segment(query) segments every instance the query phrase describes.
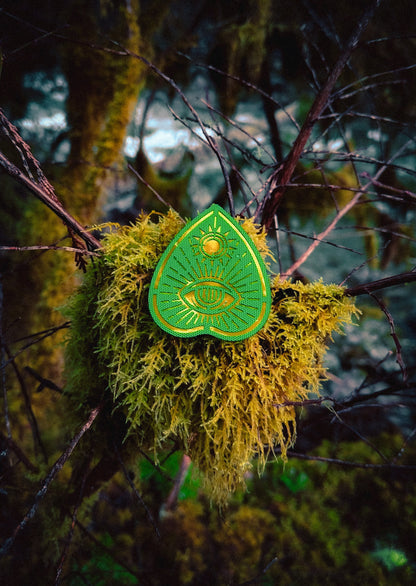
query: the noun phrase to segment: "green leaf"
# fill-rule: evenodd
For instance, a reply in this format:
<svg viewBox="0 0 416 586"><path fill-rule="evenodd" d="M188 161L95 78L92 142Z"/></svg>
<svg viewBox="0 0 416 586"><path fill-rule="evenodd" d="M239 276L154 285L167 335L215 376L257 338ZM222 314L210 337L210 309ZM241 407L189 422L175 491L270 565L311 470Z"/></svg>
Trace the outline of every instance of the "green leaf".
<svg viewBox="0 0 416 586"><path fill-rule="evenodd" d="M298 492L303 491L307 487L310 482L309 476L303 471L299 471L293 467L289 467L280 475L280 479L287 488L294 494Z"/></svg>
<svg viewBox="0 0 416 586"><path fill-rule="evenodd" d="M408 562L406 554L402 551L398 549L391 547L385 547L378 549L372 553L372 557L383 564L389 571L391 571L399 567L406 565Z"/></svg>

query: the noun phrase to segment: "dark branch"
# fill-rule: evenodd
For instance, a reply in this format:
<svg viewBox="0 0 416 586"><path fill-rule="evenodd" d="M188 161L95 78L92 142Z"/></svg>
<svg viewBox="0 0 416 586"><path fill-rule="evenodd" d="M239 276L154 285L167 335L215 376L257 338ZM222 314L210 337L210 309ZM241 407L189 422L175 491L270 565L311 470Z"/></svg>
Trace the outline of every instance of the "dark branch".
<svg viewBox="0 0 416 586"><path fill-rule="evenodd" d="M323 462L338 465L345 467L376 470L390 470L412 472L416 472L416 465L398 465L390 463L382 464L362 463L343 460L336 458L331 458L309 455L292 451L288 451L287 454L289 457L312 461Z"/></svg>
<svg viewBox="0 0 416 586"><path fill-rule="evenodd" d="M345 294L349 296L356 296L364 294L370 294L374 291L382 289L393 286L402 285L406 283L416 281L416 272L407 272L405 273L400 273L400 274L374 281L366 284L358 285L354 287L349 288L345 290Z"/></svg>
<svg viewBox="0 0 416 586"><path fill-rule="evenodd" d="M291 150L288 155L283 164L278 167L271 177L270 195L264 206L262 218L262 224L269 230L273 224L273 218L280 204L280 202L286 190L286 186L290 180L301 155L314 127L320 116L327 106L329 102L331 94L336 82L348 60L351 54L357 45L360 37L367 26L374 12L379 5L381 0L375 0L367 10L347 43L345 48L331 72L326 82L319 92L293 145Z"/></svg>
<svg viewBox="0 0 416 586"><path fill-rule="evenodd" d="M0 166L12 177L27 188L33 194L39 199L61 219L67 227L80 236L91 249L94 250L101 248L100 242L93 236L74 218L65 210L63 206L42 189L42 188L29 178L25 176L21 170L12 163L0 152Z"/></svg>
<svg viewBox="0 0 416 586"><path fill-rule="evenodd" d="M79 431L74 437L67 448L57 460L44 480L41 487L35 497L33 504L22 520L15 529L11 537L8 538L0 549L0 555L6 555L13 545L17 537L36 513L41 500L43 499L47 492L51 483L69 458L82 437L91 427L102 408L102 403L91 411L88 419Z"/></svg>

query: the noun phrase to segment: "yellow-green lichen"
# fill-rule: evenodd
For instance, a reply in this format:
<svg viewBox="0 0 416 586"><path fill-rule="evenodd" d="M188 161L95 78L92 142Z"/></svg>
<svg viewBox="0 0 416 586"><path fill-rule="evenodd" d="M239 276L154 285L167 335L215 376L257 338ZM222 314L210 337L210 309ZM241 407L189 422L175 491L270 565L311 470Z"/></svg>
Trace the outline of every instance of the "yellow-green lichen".
<svg viewBox="0 0 416 586"><path fill-rule="evenodd" d="M156 452L173 442L187 453L204 475L208 489L215 500L224 501L230 492L245 485L244 478L256 456L259 472L263 469L267 456L276 448L284 458L295 437L295 407L289 403L306 399L311 392L317 393L325 373L322 363L328 337L344 323L348 323L355 311L352 300L345 296L342 288L320 282L308 284L274 281L272 288L273 302L270 316L264 328L251 338L235 343L204 336L189 339L177 338L164 332L153 322L148 309L147 295L153 271L161 255L173 237L183 226L183 222L173 211L163 216L141 216L135 225L110 233L104 239L103 257L89 267L83 284L67 309L72 325L67 347L67 390L80 404L93 403L106 395L124 412L131 441ZM247 219L241 226L253 237L263 257L268 253L264 235L258 233Z"/></svg>

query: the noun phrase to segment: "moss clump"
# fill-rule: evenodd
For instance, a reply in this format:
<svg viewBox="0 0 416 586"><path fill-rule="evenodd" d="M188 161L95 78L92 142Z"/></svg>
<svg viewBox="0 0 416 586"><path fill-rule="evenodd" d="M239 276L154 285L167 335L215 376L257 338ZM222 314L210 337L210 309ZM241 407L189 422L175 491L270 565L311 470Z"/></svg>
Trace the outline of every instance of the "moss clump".
<svg viewBox="0 0 416 586"><path fill-rule="evenodd" d="M191 339L176 338L162 331L150 317L147 295L153 271L161 255L173 237L183 226L181 219L171 211L156 222L150 216L142 215L134 226L123 228L105 236L103 256L89 268L83 284L67 308L72 325L67 346L67 390L79 404L94 403L106 395L124 412L129 434L140 446L157 451L174 442L189 455L204 475L208 489L215 500L224 501L230 492L244 485L244 476L250 470L253 457L257 456L258 470L262 470L269 453L278 448L284 458L295 437L295 407L289 403L304 399L312 392L317 393L325 373L321 363L331 331L339 331L340 324L349 322L355 310L352 300L344 296L343 289L334 285L274 282L272 287L273 303L270 316L264 328L249 339L235 343L202 336ZM250 221L241 224L254 239L262 256L268 254L264 234L257 234Z"/></svg>

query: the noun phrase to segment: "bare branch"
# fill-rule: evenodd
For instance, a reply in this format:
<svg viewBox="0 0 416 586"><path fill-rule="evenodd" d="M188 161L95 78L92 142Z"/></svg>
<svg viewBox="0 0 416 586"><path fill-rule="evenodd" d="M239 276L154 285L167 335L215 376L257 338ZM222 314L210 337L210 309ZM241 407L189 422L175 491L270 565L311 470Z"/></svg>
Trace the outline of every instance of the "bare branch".
<svg viewBox="0 0 416 586"><path fill-rule="evenodd" d="M416 472L416 465L398 465L391 463L382 464L362 463L344 460L336 458L331 458L309 455L289 450L286 454L290 457L306 460L338 465L345 467L354 468L374 470L398 471L411 472Z"/></svg>
<svg viewBox="0 0 416 586"><path fill-rule="evenodd" d="M244 79L211 65L201 63L197 63L189 56L179 51L178 54L199 67L203 69L217 73L227 78L231 79L252 90L263 98L269 101L285 114L288 119L299 132L300 128L296 120L285 106L274 98L270 93L263 90L254 84Z"/></svg>
<svg viewBox="0 0 416 586"><path fill-rule="evenodd" d="M36 418L32 408L29 393L26 387L26 384L14 358L11 358L11 353L8 347L5 346L6 353L11 360L11 364L13 368L21 390L29 423L32 433L35 450L36 454L38 446L45 462L47 464L47 453L41 438Z"/></svg>
<svg viewBox="0 0 416 586"><path fill-rule="evenodd" d="M407 436L404 441L400 449L393 460L393 462L395 462L400 459L403 455L406 448L410 441L415 437L416 433L416 426Z"/></svg>
<svg viewBox="0 0 416 586"><path fill-rule="evenodd" d="M46 494L51 483L69 458L82 437L89 430L102 408L103 404L100 404L91 411L87 420L79 431L71 441L69 445L52 467L50 471L44 480L41 487L35 497L33 504L24 517L14 530L12 536L8 538L0 549L0 555L6 555L13 545L17 537L36 513L40 503Z"/></svg>
<svg viewBox="0 0 416 586"><path fill-rule="evenodd" d="M85 471L83 476L79 493L78 500L74 507L71 520L71 524L61 556L58 565L56 573L55 582L55 586L58 586L61 582L62 573L64 564L68 554L70 545L72 540L75 529L77 518L79 508L82 502L85 485L89 469L88 470L88 466Z"/></svg>
<svg viewBox="0 0 416 586"><path fill-rule="evenodd" d="M0 370L5 368L9 364L20 354L26 350L33 345L39 343L44 339L52 335L58 331L69 327L69 322L65 322L65 323L31 335L21 338L21 340L26 339L30 339L30 341L24 345L6 360L3 361L0 365Z"/></svg>
<svg viewBox="0 0 416 586"><path fill-rule="evenodd" d="M37 393L41 392L44 388L48 388L60 394L63 394L63 389L57 385L52 381L43 377L32 368L29 366L25 366L25 369L39 384L36 390Z"/></svg>
<svg viewBox="0 0 416 586"><path fill-rule="evenodd" d="M12 437L5 438L0 432L0 436L4 441L8 448L14 453L18 460L18 461L23 463L29 471L33 473L37 473L38 469L29 459L24 452L13 439Z"/></svg>
<svg viewBox="0 0 416 586"><path fill-rule="evenodd" d="M152 192L161 203L167 207L167 209L171 208L172 207L146 180L130 163L127 166L130 171L149 189L152 191Z"/></svg>
<svg viewBox="0 0 416 586"><path fill-rule="evenodd" d="M46 245L37 245L33 246L0 246L0 251L12 251L23 252L27 251L58 250L69 252L74 252L78 254L92 256L100 256L99 252L87 250L82 250L78 248L66 246Z"/></svg>
<svg viewBox="0 0 416 586"><path fill-rule="evenodd" d="M361 440L362 442L366 444L381 457L381 459L387 463L387 459L381 451L367 438L354 427L345 422L340 416L338 411L331 421L331 423L337 422L342 425L349 430Z"/></svg>
<svg viewBox="0 0 416 586"><path fill-rule="evenodd" d="M367 190L375 180L377 181L380 176L384 173L389 166L391 162L400 157L401 155L406 149L409 143L414 139L410 139L392 156L390 160L382 165L375 174L371 181L361 187L361 190L356 193L349 203L339 210L334 218L324 230L318 235L316 239L309 247L292 265L282 276L283 280L297 271L299 268L307 259L321 242L335 227L342 217L344 217L358 202L360 198Z"/></svg>
<svg viewBox="0 0 416 586"><path fill-rule="evenodd" d="M404 383L408 380L408 375L406 367L404 363L402 354L401 349L401 345L396 332L394 323L393 318L391 314L388 310L386 306L377 296L372 293L370 293L371 296L377 303L386 316L390 326L390 333L394 341L396 348L396 361L400 367L402 374Z"/></svg>
<svg viewBox="0 0 416 586"><path fill-rule="evenodd" d="M172 511L176 507L179 494L181 488L184 482L191 463L190 457L185 454L182 457L179 469L173 486L163 506L163 511L165 512Z"/></svg>
<svg viewBox="0 0 416 586"><path fill-rule="evenodd" d="M98 547L102 550L106 552L114 561L126 570L133 576L136 578L140 578L142 584L151 584L147 582L148 581L144 582L144 577L137 570L132 568L124 561L114 554L113 550L105 545L100 541L78 520L76 520L76 524L79 529Z"/></svg>
<svg viewBox="0 0 416 586"><path fill-rule="evenodd" d="M364 294L370 294L374 291L411 282L416 281L416 272L405 272L407 273L402 273L388 277L364 284L349 288L345 290L345 294L351 296L356 296Z"/></svg>
<svg viewBox="0 0 416 586"><path fill-rule="evenodd" d="M123 473L131 488L135 497L144 509L148 518L152 525L159 540L161 538L160 531L150 510L147 506L141 495L137 489L127 469L115 443L114 446L117 458L122 469Z"/></svg>
<svg viewBox="0 0 416 586"><path fill-rule="evenodd" d="M265 203L262 213L262 224L268 229L272 228L273 218L279 206L281 200L285 192L287 183L289 182L305 146L317 121L329 102L331 94L336 82L348 60L351 54L357 45L360 37L367 26L373 14L379 5L381 0L375 0L364 14L352 35L347 43L345 48L328 77L326 82L319 92L293 145L284 163L280 165L272 175L270 194L268 199Z"/></svg>
<svg viewBox="0 0 416 586"><path fill-rule="evenodd" d="M5 425L7 432L7 436L8 440L12 440L12 434L10 421L9 416L9 410L7 388L5 370L3 369L1 373L1 383L3 396ZM3 318L4 304L3 285L2 276L0 272L0 363L5 363L5 355L6 349L4 341L3 328Z"/></svg>
<svg viewBox="0 0 416 586"><path fill-rule="evenodd" d="M144 57L114 42L114 43L122 48L122 52L119 54L133 57L139 60L143 63L154 73L170 85L176 92L195 118L199 125L207 143L216 156L218 160L227 188L227 195L231 216L235 215L234 205L229 178L225 165L224 158L220 151L218 146L214 139L207 131L203 122L197 112L184 93L179 87L174 80L165 74L151 62Z"/></svg>
<svg viewBox="0 0 416 586"><path fill-rule="evenodd" d="M65 210L63 206L54 199L32 180L27 177L12 163L0 152L0 164L7 173L17 181L23 185L39 199L61 219L67 227L80 236L93 251L102 247L100 242L93 236L72 216Z"/></svg>
<svg viewBox="0 0 416 586"><path fill-rule="evenodd" d="M92 250L101 248L101 244L76 220L66 211L56 195L52 186L46 178L38 162L31 152L30 148L20 136L15 126L11 124L0 108L0 126L5 134L7 135L18 150L21 155L22 161L27 173L27 176L7 158L4 154L0 152L0 166L12 177L27 188L62 220L67 227L69 231L79 235ZM30 170L28 160L33 165L36 171L39 183L36 183Z"/></svg>

